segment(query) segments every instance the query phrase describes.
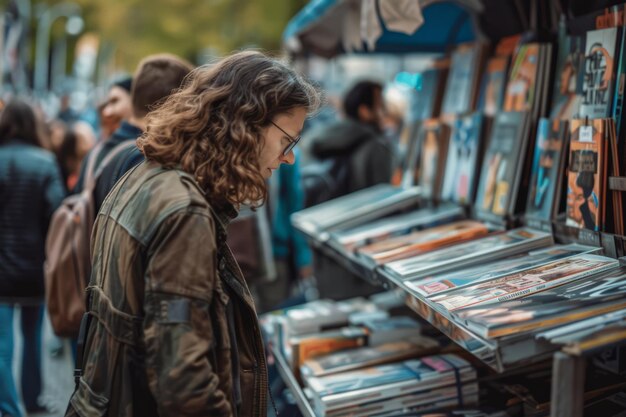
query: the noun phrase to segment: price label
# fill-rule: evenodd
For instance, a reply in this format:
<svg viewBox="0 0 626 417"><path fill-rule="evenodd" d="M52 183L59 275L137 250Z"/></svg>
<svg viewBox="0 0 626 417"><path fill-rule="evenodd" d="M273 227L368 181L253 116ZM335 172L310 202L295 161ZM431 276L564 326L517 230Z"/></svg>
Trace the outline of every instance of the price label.
<svg viewBox="0 0 626 417"><path fill-rule="evenodd" d="M593 130L592 126L581 126L579 130L579 141L582 142L592 142L593 140Z"/></svg>

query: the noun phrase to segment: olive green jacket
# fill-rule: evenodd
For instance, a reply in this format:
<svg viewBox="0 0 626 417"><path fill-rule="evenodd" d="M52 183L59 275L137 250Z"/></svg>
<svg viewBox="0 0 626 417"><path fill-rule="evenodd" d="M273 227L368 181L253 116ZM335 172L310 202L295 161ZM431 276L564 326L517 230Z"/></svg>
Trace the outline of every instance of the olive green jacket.
<svg viewBox="0 0 626 417"><path fill-rule="evenodd" d="M237 213L232 207L221 212L213 211L193 177L179 170L163 168L152 161L138 165L118 182L103 204L93 229L92 248L92 273L88 289L89 311L92 317L87 334L82 376L67 411L67 416L173 416L266 416L267 373L263 345L253 301L239 268L226 244L226 225Z"/></svg>

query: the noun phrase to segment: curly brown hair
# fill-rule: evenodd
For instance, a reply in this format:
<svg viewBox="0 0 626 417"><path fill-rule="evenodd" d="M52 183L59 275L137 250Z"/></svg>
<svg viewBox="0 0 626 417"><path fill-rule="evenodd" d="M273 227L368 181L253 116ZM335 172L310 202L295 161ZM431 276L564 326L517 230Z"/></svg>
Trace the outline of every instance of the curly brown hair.
<svg viewBox="0 0 626 417"><path fill-rule="evenodd" d="M156 161L166 167L179 167L192 175L204 190L209 201L219 205L227 202L235 205L264 201L267 193L266 186L259 164L259 157L263 144L263 131L275 117L302 106L309 112L316 110L320 103L320 94L317 89L282 62L254 50L232 54L215 64L200 67L191 72L178 92L174 93L157 109L147 115L147 130L138 140L138 146L148 160Z"/></svg>

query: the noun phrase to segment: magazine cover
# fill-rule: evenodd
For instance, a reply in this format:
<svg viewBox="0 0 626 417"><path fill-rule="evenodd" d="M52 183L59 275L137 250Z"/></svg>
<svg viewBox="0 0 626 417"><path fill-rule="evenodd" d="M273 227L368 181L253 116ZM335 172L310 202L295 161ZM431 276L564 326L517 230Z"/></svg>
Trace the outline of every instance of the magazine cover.
<svg viewBox="0 0 626 417"><path fill-rule="evenodd" d="M595 119L586 127L583 120L575 119L570 122L571 137L569 159L567 189L567 214L566 225L576 227L599 231L602 224L602 206L604 202L603 186L605 179L603 175L604 169L604 158L605 140L604 121L600 119Z"/></svg>
<svg viewBox="0 0 626 417"><path fill-rule="evenodd" d="M439 113L448 71L447 64L445 67L441 62L436 64L434 68L430 68L421 73L422 80L420 91L416 90L412 96L410 102L410 119L416 121L424 120L432 118L438 117Z"/></svg>
<svg viewBox="0 0 626 417"><path fill-rule="evenodd" d="M483 111L486 116L493 116L502 109L506 80L510 57L506 56L496 56L489 59L487 65L482 84L481 93L479 100L478 109Z"/></svg>
<svg viewBox="0 0 626 417"><path fill-rule="evenodd" d="M522 112L530 111L533 107L535 98L535 86L537 82L539 60L540 44L536 43L531 43L520 46L514 55L505 94L504 105L504 111L509 112L513 111Z"/></svg>
<svg viewBox="0 0 626 417"><path fill-rule="evenodd" d="M614 259L596 255L584 254L576 257L564 259L521 272L505 276L448 292L431 298L434 301L450 311L456 310L474 305L506 301L530 295L552 287L564 284L607 269L614 268L618 265L618 261Z"/></svg>
<svg viewBox="0 0 626 417"><path fill-rule="evenodd" d="M568 121L551 120L543 118L539 121L532 165L529 192L526 209L526 216L530 218L536 218L550 222L557 213L562 190L560 180L563 178L559 175L564 169L566 138Z"/></svg>
<svg viewBox="0 0 626 417"><path fill-rule="evenodd" d="M407 338L407 340L384 344L374 347L369 346L332 353L307 360L301 367L301 374L306 377L311 376L320 376L394 362L400 361L431 353L439 347L439 343L434 339L422 336L418 337Z"/></svg>
<svg viewBox="0 0 626 417"><path fill-rule="evenodd" d="M567 120L578 117L580 105L582 98L582 85L578 85L582 82L582 76L585 54L585 36L567 36L559 38L557 64L553 89L552 108L550 112L550 119L557 120Z"/></svg>
<svg viewBox="0 0 626 417"><path fill-rule="evenodd" d="M441 191L441 187L445 163L447 156L449 141L449 128L445 125L439 122L434 122L426 128L421 143L421 148L419 168L419 173L416 182L421 188L421 193L423 198L431 200L439 200Z"/></svg>
<svg viewBox="0 0 626 417"><path fill-rule="evenodd" d="M618 28L608 28L587 32L585 54L582 75L582 99L580 107L580 118L605 118L612 116L612 103L614 96L616 67L615 62L618 32Z"/></svg>
<svg viewBox="0 0 626 417"><path fill-rule="evenodd" d="M454 202L460 204L470 204L474 198L477 173L482 151L483 125L484 117L477 113L470 116L460 118L454 121L445 169L444 183L442 193L442 200Z"/></svg>
<svg viewBox="0 0 626 417"><path fill-rule="evenodd" d="M516 185L520 180L517 169L523 164L523 159L519 156L524 154L525 146L525 140L523 136L527 119L527 113L509 112L497 114L495 118L481 171L476 200L476 208L481 211L488 212L498 215L511 214L508 209L512 200L517 197L513 193L517 189Z"/></svg>
<svg viewBox="0 0 626 417"><path fill-rule="evenodd" d="M574 244L568 245L558 245L544 249L526 252L515 256L469 268L465 268L460 272L454 272L435 276L424 279L406 281L406 287L418 294L429 297L458 288L463 287L502 276L509 275L562 259L568 258L579 254L597 252L598 248Z"/></svg>
<svg viewBox="0 0 626 417"><path fill-rule="evenodd" d="M521 228L499 233L495 233L488 236L416 256L409 259L386 264L384 268L405 280L424 276L429 273L444 272L448 270L457 268L461 265L467 266L505 257L513 254L512 251L528 250L550 245L553 241L551 234L527 228Z"/></svg>
<svg viewBox="0 0 626 417"><path fill-rule="evenodd" d="M481 307L471 307L457 312L458 316L466 321L468 327L485 337L499 337L520 332L566 324L572 322L626 308L626 269L623 267L607 271L579 281L557 287L520 299L502 303L497 306Z"/></svg>
<svg viewBox="0 0 626 417"><path fill-rule="evenodd" d="M454 243L472 239L476 237L488 234L490 230L484 223L475 221L463 220L446 225L438 226L399 237L376 243L364 247L357 250L357 253L378 264L382 264L396 260L405 258L448 245Z"/></svg>
<svg viewBox="0 0 626 417"><path fill-rule="evenodd" d="M472 111L474 107L474 99L476 87L477 72L479 71L480 57L482 49L481 45L477 43L471 43L458 46L452 54L451 64L442 107L442 114L447 115L457 115L466 113Z"/></svg>
<svg viewBox="0 0 626 417"><path fill-rule="evenodd" d="M443 354L411 360L400 363L367 368L319 377L312 377L307 379L308 386L313 392L316 411L324 412L360 403L383 399L448 385L459 384L476 379L475 370L463 359L453 354Z"/></svg>

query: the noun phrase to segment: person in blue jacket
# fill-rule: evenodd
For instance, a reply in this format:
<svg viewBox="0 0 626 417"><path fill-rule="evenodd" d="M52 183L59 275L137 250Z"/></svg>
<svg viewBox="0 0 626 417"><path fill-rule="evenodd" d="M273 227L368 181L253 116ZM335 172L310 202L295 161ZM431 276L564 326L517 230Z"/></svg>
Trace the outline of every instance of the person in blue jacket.
<svg viewBox="0 0 626 417"><path fill-rule="evenodd" d="M19 99L14 99L9 102L0 115L0 416L21 417L17 392L12 374L13 340L13 317L17 305L21 310L21 328L23 339L21 390L25 408L28 413L44 410L37 402L42 387L41 374L41 347L44 289L44 276L45 240L50 220L54 211L62 202L65 192L63 181L55 156L50 152L41 148L38 120L32 107L26 102Z"/></svg>

